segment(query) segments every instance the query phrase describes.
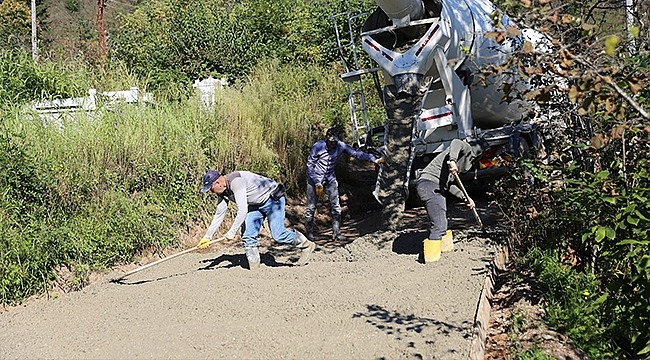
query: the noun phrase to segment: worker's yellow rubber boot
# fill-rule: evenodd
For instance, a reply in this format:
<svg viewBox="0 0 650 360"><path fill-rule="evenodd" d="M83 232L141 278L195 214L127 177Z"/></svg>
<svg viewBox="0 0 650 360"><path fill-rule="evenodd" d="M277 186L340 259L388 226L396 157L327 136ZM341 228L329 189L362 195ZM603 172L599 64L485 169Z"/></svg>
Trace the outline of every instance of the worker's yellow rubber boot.
<svg viewBox="0 0 650 360"><path fill-rule="evenodd" d="M445 234L442 238L441 252L448 252L453 251L454 247L452 231L451 230L447 230Z"/></svg>
<svg viewBox="0 0 650 360"><path fill-rule="evenodd" d="M438 239L436 240L432 240L428 239L423 241L423 245L424 263L431 263L439 261L441 254L441 250L442 240Z"/></svg>

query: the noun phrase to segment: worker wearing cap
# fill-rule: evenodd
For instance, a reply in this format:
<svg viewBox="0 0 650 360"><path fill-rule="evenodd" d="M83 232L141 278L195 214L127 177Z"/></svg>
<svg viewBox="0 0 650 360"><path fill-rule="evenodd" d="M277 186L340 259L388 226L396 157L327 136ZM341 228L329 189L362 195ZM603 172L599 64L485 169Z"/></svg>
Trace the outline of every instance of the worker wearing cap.
<svg viewBox="0 0 650 360"><path fill-rule="evenodd" d="M211 239L225 218L226 210L229 202L234 202L237 207L237 214L229 230L223 236L228 239L233 239L241 228L244 247L250 270L259 268L260 262L257 237L264 219L267 219L273 239L279 243L295 245L302 253L296 265L305 265L316 245L298 231L291 231L285 228L285 207L284 186L269 178L246 171L236 171L223 175L214 170L209 170L203 178L203 187L200 192L205 193L209 191L218 195L219 199L214 217L202 240L198 243L197 247L202 248L208 247Z"/></svg>
<svg viewBox="0 0 650 360"><path fill-rule="evenodd" d="M426 210L430 220L430 227L428 240L424 240L424 259L426 263L438 261L442 252L453 250L452 232L448 229L446 196L449 193L465 201L470 210L475 207L474 201L470 198L465 199L462 191L455 182L453 174L469 172L477 163L477 159L489 146L484 140L468 142L458 139L454 139L446 150L437 155L421 172L417 178L416 189L420 199L424 202Z"/></svg>
<svg viewBox="0 0 650 360"><path fill-rule="evenodd" d="M326 139L318 141L313 145L307 160L307 206L305 214L305 226L308 239L313 240L314 215L318 199L325 192L327 192L330 204L330 211L332 219L333 239L343 241L348 239L341 234L341 208L339 200L338 185L335 173L336 162L345 153L357 159L373 162L377 164L383 163L383 158L377 158L372 155L355 149L340 140L340 133L338 129L334 128L329 128L326 133Z"/></svg>

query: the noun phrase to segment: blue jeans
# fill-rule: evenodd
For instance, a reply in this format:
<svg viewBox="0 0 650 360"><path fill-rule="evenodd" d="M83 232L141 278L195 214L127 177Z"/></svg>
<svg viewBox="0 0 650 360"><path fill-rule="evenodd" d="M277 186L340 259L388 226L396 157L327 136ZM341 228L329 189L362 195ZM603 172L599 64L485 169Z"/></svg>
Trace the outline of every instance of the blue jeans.
<svg viewBox="0 0 650 360"><path fill-rule="evenodd" d="M440 240L445 234L448 226L447 213L447 204L444 190L441 189L440 185L432 181L426 180L419 180L416 185L416 189L420 199L424 202L426 210L430 220L429 239L434 240Z"/></svg>
<svg viewBox="0 0 650 360"><path fill-rule="evenodd" d="M271 233L273 239L279 243L289 244L293 243L296 235L295 231L287 230L284 224L285 220L285 207L286 199L282 197L276 201L270 198L263 205L249 205L248 213L243 226L243 234L242 236L244 247L253 247L258 246L258 242L257 237L265 218L267 218Z"/></svg>
<svg viewBox="0 0 650 360"><path fill-rule="evenodd" d="M339 200L338 184L337 180L333 180L335 181L324 183L324 189L327 194L330 204L330 213L333 218L341 215L341 208ZM315 193L315 186L307 182L307 207L305 213L305 218L313 218L317 206L318 198Z"/></svg>

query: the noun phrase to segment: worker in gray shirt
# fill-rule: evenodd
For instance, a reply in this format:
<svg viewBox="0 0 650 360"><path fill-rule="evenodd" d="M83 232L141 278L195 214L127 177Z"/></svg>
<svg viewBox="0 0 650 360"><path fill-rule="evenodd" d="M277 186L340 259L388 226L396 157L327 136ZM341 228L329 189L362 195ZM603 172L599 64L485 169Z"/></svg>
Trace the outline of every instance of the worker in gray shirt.
<svg viewBox="0 0 650 360"><path fill-rule="evenodd" d="M464 199L463 193L454 180L453 174L470 171L477 163L478 158L489 146L486 141L482 139L470 143L455 138L446 150L437 155L421 172L417 178L416 189L420 199L424 202L430 221L429 237L424 242L424 256L425 262L434 262L439 260L442 252L453 250L452 234L448 229L446 195L449 193L465 201L471 210L476 206L471 198Z"/></svg>
<svg viewBox="0 0 650 360"><path fill-rule="evenodd" d="M305 265L308 261L311 254L315 248L315 244L298 231L291 231L285 228L285 206L284 187L272 179L247 171L237 171L222 175L218 171L210 170L204 175L201 193L205 193L209 191L218 195L219 200L215 214L211 223L202 240L197 245L198 249L208 247L212 238L224 220L229 201L237 205L237 214L229 230L223 236L228 239L233 239L241 228L244 247L250 270L260 267L260 258L257 237L265 217L267 219L273 239L279 243L295 245L302 253L296 265Z"/></svg>

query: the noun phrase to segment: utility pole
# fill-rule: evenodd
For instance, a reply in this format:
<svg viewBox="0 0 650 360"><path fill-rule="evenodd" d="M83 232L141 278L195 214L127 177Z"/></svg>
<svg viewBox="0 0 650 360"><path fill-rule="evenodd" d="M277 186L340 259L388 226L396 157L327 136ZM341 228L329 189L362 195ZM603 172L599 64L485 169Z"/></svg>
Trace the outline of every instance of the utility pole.
<svg viewBox="0 0 650 360"><path fill-rule="evenodd" d="M98 57L102 68L107 56L107 41L105 28L104 21L104 9L106 5L105 0L98 0L97 5L98 5L97 14L97 20L98 42L99 47L98 52Z"/></svg>
<svg viewBox="0 0 650 360"><path fill-rule="evenodd" d="M31 28L32 34L31 38L32 48L32 57L34 62L38 61L37 60L37 44L36 21L36 0L31 0Z"/></svg>

